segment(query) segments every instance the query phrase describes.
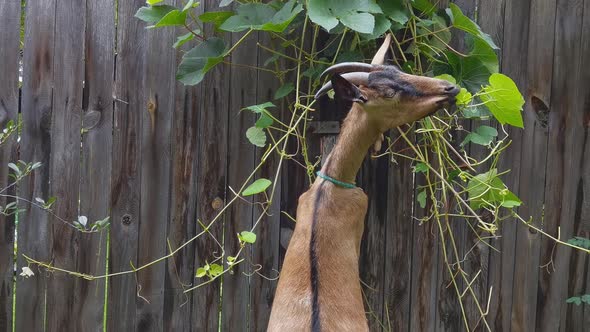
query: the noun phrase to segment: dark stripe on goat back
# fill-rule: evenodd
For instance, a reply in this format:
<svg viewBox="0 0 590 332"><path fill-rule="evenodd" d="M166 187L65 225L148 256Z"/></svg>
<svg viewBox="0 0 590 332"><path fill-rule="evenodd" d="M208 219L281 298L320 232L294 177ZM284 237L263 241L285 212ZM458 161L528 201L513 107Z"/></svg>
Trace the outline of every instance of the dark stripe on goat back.
<svg viewBox="0 0 590 332"><path fill-rule="evenodd" d="M319 216L318 215L319 206L323 195L323 186L326 181L322 181L319 186L314 201L312 219L310 246L309 254L310 264L310 274L312 294L312 303L311 332L317 332L321 331L320 309L319 304L319 273L318 268L317 245L317 225Z"/></svg>

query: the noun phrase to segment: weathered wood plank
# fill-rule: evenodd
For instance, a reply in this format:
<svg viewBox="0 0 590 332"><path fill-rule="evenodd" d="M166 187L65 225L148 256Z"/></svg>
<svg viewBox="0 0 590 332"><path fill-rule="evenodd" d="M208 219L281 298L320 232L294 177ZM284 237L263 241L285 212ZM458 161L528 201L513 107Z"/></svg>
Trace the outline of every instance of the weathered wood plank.
<svg viewBox="0 0 590 332"><path fill-rule="evenodd" d="M110 200L112 153L113 107L112 101L115 49L114 0L97 2L88 2L86 10L85 71L85 85L84 112L82 120L82 141L80 183L80 214L88 217L89 222L94 222L110 215ZM76 283L74 303L77 331L101 331L103 327L103 308L105 301L105 280L89 281L77 278ZM106 267L108 229L100 233L79 235L83 247L78 254L76 271L93 275L103 275Z"/></svg>
<svg viewBox="0 0 590 332"><path fill-rule="evenodd" d="M220 64L211 70L201 84L203 88L199 109L195 111L200 113L198 152L200 163L197 174L197 218L206 225L210 223L224 205L226 199L228 138L228 117L229 103L227 95L230 88L229 67ZM193 304L191 318L193 331L208 331L217 330L219 323L220 283L217 281L202 288L195 290L193 296ZM211 262L214 256L218 256L221 250L211 236L207 234L196 240L195 251L195 267L204 266L206 262ZM223 225L225 217L221 216L208 230L219 240L223 235ZM212 0L207 0L202 3L205 11L215 10L218 6L218 1ZM205 32L209 35L213 35L213 31L205 26ZM205 281L205 279L195 279L196 284ZM197 225L197 233L203 230Z"/></svg>
<svg viewBox="0 0 590 332"><path fill-rule="evenodd" d="M577 97L582 108L585 134L581 144L584 148L581 169L581 180L578 184L576 201L574 235L585 238L590 238L590 180L590 134L590 122L590 89L584 88L590 80L590 71L583 68L578 85ZM590 294L590 255L574 250L570 263L570 277L567 296L579 296L585 294ZM585 331L590 325L590 306L586 305L577 306L569 304L567 308L565 331ZM581 35L580 65L585 66L584 61L590 57L590 1L584 1L584 18Z"/></svg>
<svg viewBox="0 0 590 332"><path fill-rule="evenodd" d="M547 179L545 187L545 228L548 233L566 239L571 238L581 221L576 215L579 190L582 180L582 158L587 127L584 115L586 105L580 104L583 100L581 93L587 90L587 82L581 81L585 66L581 52L581 41L583 2L574 0L565 1L557 0L555 28L555 46L553 64L553 76L549 117L549 140L547 156ZM543 238L541 242L541 262L552 260L555 269L554 273L541 275L537 305L537 325L539 330L544 331L565 330L566 306L564 302L568 295L568 282L570 275L570 261L572 250L563 246L556 246L552 240Z"/></svg>
<svg viewBox="0 0 590 332"><path fill-rule="evenodd" d="M3 73L3 78L0 82L0 129L4 129L10 120L16 125L18 120L19 102L19 38L21 10L21 4L17 1L5 1L0 4L0 60L0 72ZM13 216L7 217L1 214L0 219L0 331L8 331L12 329L13 290L14 256L14 242L15 220ZM13 151L16 146L16 133L0 146L0 188L5 188L12 182L8 175L7 163L14 161ZM5 206L13 199L0 198L0 205ZM14 189L9 193L14 195Z"/></svg>
<svg viewBox="0 0 590 332"><path fill-rule="evenodd" d="M497 331L510 331L512 306L513 279L515 256L516 220L508 220L501 224L501 237L494 239L489 243L499 251L491 251L489 265L489 275L488 288L493 290L489 310L488 321L491 329ZM505 0L503 27L502 55L500 60L502 64L501 71L512 78L522 91L526 83L527 53L527 45L530 1L521 1ZM519 166L521 162L520 146L518 143L510 146L505 152L498 165L500 171L511 169L510 173L502 178L511 190L518 194L519 190L518 183ZM523 130L515 128L507 128L511 138L515 142L520 142ZM492 15L498 14L482 12L481 16Z"/></svg>
<svg viewBox="0 0 590 332"><path fill-rule="evenodd" d="M389 161L386 157L377 159L366 159L359 173L359 186L368 194L369 202L363 235L360 248L359 264L361 281L367 286L363 288L365 308L368 313L367 317L370 330L379 330L384 322L383 313L385 260L385 239L388 199L388 167Z"/></svg>
<svg viewBox="0 0 590 332"><path fill-rule="evenodd" d="M197 196L197 189L199 185L196 180L199 165L198 146L200 112L199 111L200 99L203 89L203 84L193 87L185 86L178 81L176 85L174 117L172 134L172 166L170 214L168 230L168 240L173 250L181 246L194 236L197 228L196 218ZM185 289L193 283L195 273L194 262L195 244L191 243L166 262L167 269L164 296L164 331L191 331L191 313L193 296L194 292L184 293ZM188 50L194 44L186 44L183 50ZM179 64L182 52L178 52L177 59ZM178 35L186 31L177 31Z"/></svg>
<svg viewBox="0 0 590 332"><path fill-rule="evenodd" d="M134 189L140 192L140 209L138 251L138 266L147 264L165 255L168 251L166 238L170 206L171 134L172 118L174 111L176 81L174 75L176 68L176 52L170 45L170 41L174 40L174 29L153 29L147 33L145 55L146 65L143 69L145 73L144 94L138 108L141 126L140 136L141 174L140 186ZM137 330L159 331L163 330L164 295L166 270L165 264L157 264L138 272L137 277L138 296L137 301Z"/></svg>
<svg viewBox="0 0 590 332"><path fill-rule="evenodd" d="M542 227L544 192L546 177L545 169L537 166L546 164L547 152L547 131L545 119L551 99L551 87L552 75L550 70L539 70L539 68L551 68L553 64L553 41L555 1L531 2L529 10L530 20L528 38L527 74L526 81L520 88L527 102L523 115L525 122L525 128L520 141L521 153L519 184L519 196L525 204L519 208L519 214L525 218L531 217L535 226ZM537 295L539 273L543 274L551 272L551 267L539 269L542 264L550 263L545 260L540 260L539 253L541 235L520 223L516 228L515 266L514 275L512 315L512 328L516 330L535 329Z"/></svg>
<svg viewBox="0 0 590 332"><path fill-rule="evenodd" d="M32 201L36 197L46 198L53 194L49 187L51 140L50 132L52 113L53 62L54 57L55 1L29 2L26 11L26 23L25 46L23 64L22 110L22 129L20 147L20 159L30 161L43 163L43 167L39 168L33 176L27 178L20 184L19 195ZM19 217L18 231L19 237L18 254L18 266L27 266L26 262L22 257L23 253L40 260L51 261L50 250L52 226L46 213L29 204L22 204L20 208L27 209ZM46 279L43 270L33 269L37 277L17 280L17 288L16 311L23 314L16 315L16 331L44 331Z"/></svg>
<svg viewBox="0 0 590 332"><path fill-rule="evenodd" d="M250 294L249 327L250 331L266 331L277 282L278 270L280 226L281 211L280 200L282 188L279 175L272 202L267 215L262 217L255 230L259 240L252 248L252 259L255 264L259 264L260 270L250 278ZM258 71L257 103L272 101L275 92L281 84L273 73ZM263 164L258 176L275 182L276 174L281 171L277 168L279 164L279 156L275 153ZM273 55L258 47L258 66L262 67L265 61ZM274 46L269 35L264 33L260 33L258 42L267 47ZM273 101L279 108L272 110L274 115L280 119L282 115L287 114L277 101ZM253 214L253 221L256 222L260 216L261 211L260 207L255 207ZM266 150L257 148L255 162L259 161Z"/></svg>
<svg viewBox="0 0 590 332"><path fill-rule="evenodd" d="M412 194L414 182L410 161L404 158L395 158L396 163L390 162L388 172L387 209L387 217L385 233L385 267L383 280L384 284L384 309L383 322L387 331L409 331L411 314L411 282L413 225L412 212ZM402 138L393 148L395 152L410 149ZM392 134L392 141L395 141L399 134Z"/></svg>
<svg viewBox="0 0 590 332"><path fill-rule="evenodd" d="M240 66L231 66L231 85L227 95L229 99L228 150L228 185L238 189L251 173L254 167L255 147L248 140L245 135L246 130L254 124L255 120L250 111L240 112L243 107L256 104L258 72L254 69ZM222 329L229 331L247 329L247 323L249 300L249 288L250 278L243 273L251 274L252 268L246 262L235 267L232 275L225 276L223 280ZM241 201L236 202L227 212L225 230L225 252L229 255L235 255L239 249L239 243L235 235L242 231L250 229L252 225L253 207L249 202L264 199L260 197L246 197L247 202ZM257 66L258 56L256 51L257 33L248 38L232 53L231 62L238 65ZM243 34L232 34L233 43L237 42ZM251 256L251 246L244 249L244 256Z"/></svg>
<svg viewBox="0 0 590 332"><path fill-rule="evenodd" d="M140 215L141 150L140 146L141 124L140 120L145 110L144 85L145 69L147 65L146 50L147 46L145 24L132 16L144 2L138 0L118 2L116 76L115 74L112 156L111 223L110 229L109 272L127 271L138 265L138 238ZM137 327L136 307L137 295L136 274L127 274L109 279L107 320L108 330L115 331L134 331Z"/></svg>

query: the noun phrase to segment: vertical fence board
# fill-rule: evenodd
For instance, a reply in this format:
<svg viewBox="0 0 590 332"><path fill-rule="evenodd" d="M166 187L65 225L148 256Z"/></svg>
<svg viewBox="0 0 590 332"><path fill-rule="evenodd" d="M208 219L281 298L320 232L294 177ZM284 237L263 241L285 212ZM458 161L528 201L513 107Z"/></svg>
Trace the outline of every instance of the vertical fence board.
<svg viewBox="0 0 590 332"><path fill-rule="evenodd" d="M383 322L383 307L385 246L385 226L387 217L388 195L388 165L389 161L386 157L377 159L366 159L360 172L359 186L363 188L364 192L369 194L369 202L364 231L360 247L360 255L359 264L361 281L367 286L362 289L365 299L365 308L368 313L367 317L370 330L380 329Z"/></svg>
<svg viewBox="0 0 590 332"><path fill-rule="evenodd" d="M384 294L384 313L383 320L387 331L410 331L410 320L412 308L411 288L412 244L412 226L416 220L412 220L413 191L414 177L411 168L411 161L404 158L395 158L396 163L389 163L389 169L387 199L387 217L385 233L385 247ZM399 139L392 149L397 152L411 148L398 134L392 134L392 141Z"/></svg>
<svg viewBox="0 0 590 332"><path fill-rule="evenodd" d="M501 237L492 240L490 244L500 251L491 251L489 266L489 286L494 294L491 300L488 321L492 330L503 331L510 331L511 323L513 279L515 256L516 221L510 218L501 224ZM503 39L502 43L503 47L501 60L502 66L502 72L514 79L521 92L526 82L526 43L528 35L529 10L530 0L522 1L506 0L504 11ZM510 168L511 172L503 177L504 181L511 190L518 194L519 190L518 183L519 166L521 161L520 145L517 143L510 146L505 152L498 165L499 172ZM514 142L519 142L522 135L522 130L517 128L506 128ZM482 15L495 15L495 13L482 13Z"/></svg>
<svg viewBox="0 0 590 332"><path fill-rule="evenodd" d="M580 98L582 85L587 87L587 82L580 81L586 65L582 63L581 48L581 34L583 6L582 1L558 0L557 5L555 27L555 47L549 119L549 137L547 167L547 179L545 189L545 226L548 233L566 240L571 238L576 227L581 221L575 219L578 189L582 180L582 161L585 133L583 112L586 106L581 104L584 98ZM572 249L562 246L555 246L550 239L542 239L541 244L541 261L553 260L555 272L551 274L542 274L540 278L540 291L538 301L538 326L541 331L550 331L565 330L565 320L566 312L564 302L568 295L569 265Z"/></svg>
<svg viewBox="0 0 590 332"><path fill-rule="evenodd" d="M114 0L97 2L88 2L86 10L86 52L84 114L82 120L82 147L80 185L80 214L88 217L89 222L94 222L110 215L111 164L112 156L113 104L112 100L115 50ZM106 280L89 281L77 278L75 304L77 322L76 331L101 331L103 327L103 310ZM104 275L106 266L108 230L97 233L79 235L82 246L77 259L77 271L93 275Z"/></svg>
<svg viewBox="0 0 590 332"><path fill-rule="evenodd" d="M147 264L167 254L167 230L169 214L170 192L171 142L171 130L175 99L174 90L176 83L173 73L176 67L176 51L169 45L174 38L174 29L156 29L147 33L145 55L146 60L145 67L144 96L140 102L138 109L141 125L140 138L141 154L141 185L135 189L141 192L138 249L138 267ZM137 330L163 331L163 320L166 267L164 263L158 263L138 272L137 277L138 296L136 300L137 309Z"/></svg>
<svg viewBox="0 0 590 332"><path fill-rule="evenodd" d="M258 55L256 51L257 33L254 33L242 42L232 54L231 59L232 64L229 95L228 153L227 157L228 167L228 185L237 191L253 170L255 153L255 146L251 144L245 136L246 130L254 124L254 115L249 111L240 112L241 108L256 104L257 82L258 74L255 69L243 67L236 65L257 66ZM249 288L250 278L243 273L251 274L251 246L247 245L244 249L243 255L248 259L233 268L233 275L226 275L223 280L222 331L246 330L248 325ZM251 197L246 197L247 202L237 201L229 210L226 218L224 251L229 255L235 256L240 246L235 235L251 228L252 224L253 209L250 203L265 199L258 195ZM243 34L232 34L233 43L237 43Z"/></svg>
<svg viewBox="0 0 590 332"><path fill-rule="evenodd" d="M590 82L590 71L583 67L578 84L577 96L583 113L584 138L581 144L584 148L581 169L581 180L578 184L574 217L576 222L573 235L589 239L590 237L590 129L590 91L587 87L587 82ZM570 279L567 297L590 294L590 256L586 253L574 251L570 263ZM565 331L585 331L590 325L590 305L576 305L568 304ZM590 58L590 1L584 1L584 7L583 18L584 18L581 35L581 50L579 63L585 67L584 60Z"/></svg>
<svg viewBox="0 0 590 332"><path fill-rule="evenodd" d="M282 170L278 169L279 163L278 154L273 154L267 160L259 172L259 176L271 180L276 187L271 205L266 216L262 216L255 231L258 241L252 248L252 260L255 265L261 264L254 269L260 268L257 274L253 275L250 280L250 296L249 325L250 331L266 331L277 282L275 279L278 273L279 247L281 208L280 200L282 187L279 173L278 183L275 183L276 174ZM273 100L274 93L280 85L279 80L271 73L260 70L258 72L257 103L262 103ZM265 61L273 55L259 47L257 65L263 68ZM272 43L271 38L264 33L260 33L258 43L270 48L278 42ZM262 211L261 207L254 207L253 223L257 221ZM272 109L273 115L280 119L283 113L280 103L277 109ZM257 148L255 162L259 162L265 150ZM267 68L274 69L274 65L272 62Z"/></svg>
<svg viewBox="0 0 590 332"><path fill-rule="evenodd" d="M203 91L203 84L194 87L186 86L177 81L176 86L173 128L172 133L172 166L170 213L168 232L168 238L172 250L175 250L194 237L197 226L196 218L197 196L197 189L200 184L196 181L199 164L198 146L200 109L200 97ZM184 290L193 284L195 271L194 264L195 243L193 242L182 249L173 257L166 261L167 269L166 274L164 312L164 331L190 331L192 303L194 292L184 293ZM182 53L178 52L176 63L180 63ZM193 44L189 43L184 47L184 51L188 50ZM185 32L176 31L180 34Z"/></svg>
<svg viewBox="0 0 590 332"><path fill-rule="evenodd" d="M520 87L524 97L527 102L523 114L525 126L520 144L521 148L521 155L519 183L519 196L525 203L518 210L520 215L525 219L531 217L534 225L542 228L544 192L546 177L544 168L534 166L546 164L547 152L547 134L545 117L548 110L546 105L550 105L551 95L551 70L538 70L542 68L551 68L553 64L553 41L555 1L532 2L529 9L530 17L528 39L527 76L525 85ZM541 235L519 223L516 228L515 264L514 277L512 315L512 328L516 330L535 329L537 295L538 289L538 273L547 273L549 269L540 269L540 266L549 262L540 259L539 254Z"/></svg>
<svg viewBox="0 0 590 332"><path fill-rule="evenodd" d="M141 130L140 119L145 111L143 80L146 63L145 53L146 41L144 24L133 16L135 12L144 2L139 1L118 1L116 76L115 74L113 131L111 209L110 243L109 250L109 273L132 270L131 264L137 267L139 221L140 217L140 163L141 159L140 140ZM137 326L136 312L137 286L135 274L127 274L109 278L107 323L109 331L134 331Z"/></svg>
<svg viewBox="0 0 590 332"><path fill-rule="evenodd" d="M0 60L0 73L3 73L3 78L0 82L0 129L4 129L10 120L16 125L18 121L19 97L19 40L21 5L19 1L5 1L0 4ZM0 214L0 331L7 331L12 330L14 254L14 240L15 220L14 216L8 217ZM16 145L16 132L0 146L0 188L5 188L12 182L9 176L7 164L14 161L12 157L13 151ZM14 200L2 197L0 201L1 207Z"/></svg>
<svg viewBox="0 0 590 332"><path fill-rule="evenodd" d="M227 127L229 103L227 96L230 88L229 69L226 65L220 64L211 70L201 84L202 88L202 102L197 110L200 114L199 129L199 148L198 152L200 164L197 174L197 181L199 185L197 191L197 219L208 225L216 217L226 200L227 171L228 131ZM220 297L220 284L218 280L213 283L193 291L192 326L194 331L211 331L218 330ZM195 268L203 266L219 255L221 250L208 233L196 240L195 251ZM218 239L222 239L224 216L223 215L208 230ZM218 1L212 0L203 1L205 11L214 11L218 6ZM213 30L206 27L205 33L213 34ZM198 284L206 279L195 279ZM197 234L203 229L197 225ZM225 41L228 35L223 35Z"/></svg>
<svg viewBox="0 0 590 332"><path fill-rule="evenodd" d="M20 159L35 162L42 162L43 166L36 170L34 174L20 182L19 195L31 201L36 197L47 198L52 194L49 189L51 142L50 134L52 110L53 62L55 15L55 1L29 2L26 9L26 28L23 66L22 111L22 127L20 147ZM21 208L26 209L19 217L18 231L19 237L18 258L18 266L27 266L22 254L44 261L50 261L50 240L52 226L46 213L29 204L18 204ZM16 331L44 331L45 310L46 272L41 269L34 269L36 278L18 279L17 283L16 316Z"/></svg>

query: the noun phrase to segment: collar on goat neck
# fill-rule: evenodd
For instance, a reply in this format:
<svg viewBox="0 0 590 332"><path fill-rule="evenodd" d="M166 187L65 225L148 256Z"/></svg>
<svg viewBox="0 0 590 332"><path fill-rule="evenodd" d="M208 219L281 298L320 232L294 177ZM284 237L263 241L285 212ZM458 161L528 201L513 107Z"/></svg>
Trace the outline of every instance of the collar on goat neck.
<svg viewBox="0 0 590 332"><path fill-rule="evenodd" d="M370 113L366 111L357 103L353 103L348 115L345 119L340 134L334 147L327 159L321 170L323 174L340 181L353 184L366 154L368 150L375 142L382 132L374 119L372 119Z"/></svg>

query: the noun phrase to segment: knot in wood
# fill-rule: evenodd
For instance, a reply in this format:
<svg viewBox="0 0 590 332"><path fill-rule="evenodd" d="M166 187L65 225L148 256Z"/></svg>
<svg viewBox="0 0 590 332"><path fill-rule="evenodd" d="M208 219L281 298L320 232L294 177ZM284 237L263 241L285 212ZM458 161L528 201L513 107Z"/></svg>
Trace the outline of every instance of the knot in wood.
<svg viewBox="0 0 590 332"><path fill-rule="evenodd" d="M127 226L131 224L131 216L129 214L125 214L122 218L122 224Z"/></svg>
<svg viewBox="0 0 590 332"><path fill-rule="evenodd" d="M211 204L211 205L214 210L218 210L222 208L224 204L223 200L219 197L215 197L217 198L214 198Z"/></svg>

